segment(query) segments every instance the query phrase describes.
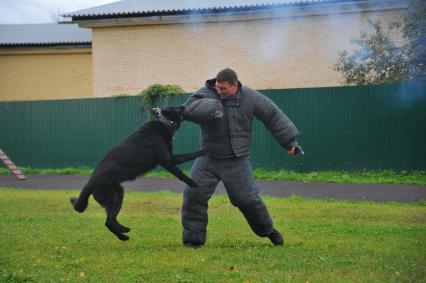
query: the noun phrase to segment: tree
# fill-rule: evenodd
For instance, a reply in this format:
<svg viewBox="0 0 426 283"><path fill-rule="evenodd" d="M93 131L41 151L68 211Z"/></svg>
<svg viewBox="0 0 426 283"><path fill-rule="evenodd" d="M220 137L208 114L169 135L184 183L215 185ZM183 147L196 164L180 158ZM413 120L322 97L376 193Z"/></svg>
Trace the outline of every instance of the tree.
<svg viewBox="0 0 426 283"><path fill-rule="evenodd" d="M338 61L334 66L334 70L342 72L345 78L346 85L354 85L377 84L398 82L406 80L408 74L407 61L407 56L404 49L396 47L392 41L384 32L380 22L373 22L369 20L369 25L373 28L374 32L370 35L365 32L361 32L360 38L351 41L360 47L354 51L352 55L348 55L347 51L340 52Z"/></svg>
<svg viewBox="0 0 426 283"><path fill-rule="evenodd" d="M405 37L408 41L407 50L409 69L409 80L426 80L426 1L422 0L410 0L408 3L408 14L404 21L403 32Z"/></svg>
<svg viewBox="0 0 426 283"><path fill-rule="evenodd" d="M420 80L426 80L426 1L422 0L408 0L408 11L402 23L394 23L389 26L390 29L395 28L400 29L403 33L403 37L407 40L407 44L397 47L385 32L380 22L373 22L369 19L369 23L373 30L372 34L361 32L360 38L351 41L359 46L350 56L347 51L340 52L338 60L333 69L343 73L345 80L345 84L350 85L378 84Z"/></svg>

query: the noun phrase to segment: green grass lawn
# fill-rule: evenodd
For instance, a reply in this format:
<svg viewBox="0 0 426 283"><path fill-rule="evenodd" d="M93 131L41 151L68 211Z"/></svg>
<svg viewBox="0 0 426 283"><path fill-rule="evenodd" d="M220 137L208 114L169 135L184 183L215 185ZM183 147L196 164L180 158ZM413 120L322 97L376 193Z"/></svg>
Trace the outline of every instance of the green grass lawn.
<svg viewBox="0 0 426 283"><path fill-rule="evenodd" d="M264 197L276 226L285 235L286 243L281 247L272 246L268 239L256 237L237 209L231 205L226 196L214 196L210 202L209 213L208 240L204 248L194 250L182 247L180 216L181 194L165 192L149 193L127 191L119 221L132 228L129 241L121 242L104 227L104 211L91 199L88 209L82 215L73 211L68 198L78 195L78 191L59 191L21 190L0 188L0 282L231 282L426 282L426 205L424 201L412 204L390 203L377 203L362 201L310 200L299 197L281 198Z"/></svg>

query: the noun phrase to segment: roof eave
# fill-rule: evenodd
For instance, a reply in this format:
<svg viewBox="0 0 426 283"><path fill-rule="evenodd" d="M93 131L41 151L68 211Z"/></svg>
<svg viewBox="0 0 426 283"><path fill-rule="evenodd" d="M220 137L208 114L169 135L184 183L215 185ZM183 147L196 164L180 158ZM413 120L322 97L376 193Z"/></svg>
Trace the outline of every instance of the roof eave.
<svg viewBox="0 0 426 283"><path fill-rule="evenodd" d="M0 48L28 48L39 47L58 48L84 48L91 47L92 43L92 42L54 42L50 43L0 43Z"/></svg>
<svg viewBox="0 0 426 283"><path fill-rule="evenodd" d="M256 11L279 8L281 7L304 6L320 5L329 3L359 1L366 1L364 0L316 0L320 2L315 2L315 0L304 1L282 4L263 4L247 6L225 7L196 8L190 9L155 10L145 11L138 11L111 13L93 12L92 9L84 10L62 15L64 17L68 17L84 19L88 18L93 19L101 18L111 16L120 16L127 17L128 15L142 17L161 16L181 15L190 14L201 14L224 13L246 11Z"/></svg>
<svg viewBox="0 0 426 283"><path fill-rule="evenodd" d="M218 11L214 10L209 13L164 13L126 14L89 16L79 17L76 16L72 17L72 22L77 23L83 28L136 25L180 24L193 23L200 23L224 21L237 21L254 20L276 18L301 17L332 14L343 13L356 13L369 11L398 10L407 8L406 2L402 0L394 0L384 2L379 0L376 1L367 0L363 1L327 2L321 2L321 5L289 5L282 7L271 9L236 9L229 11Z"/></svg>

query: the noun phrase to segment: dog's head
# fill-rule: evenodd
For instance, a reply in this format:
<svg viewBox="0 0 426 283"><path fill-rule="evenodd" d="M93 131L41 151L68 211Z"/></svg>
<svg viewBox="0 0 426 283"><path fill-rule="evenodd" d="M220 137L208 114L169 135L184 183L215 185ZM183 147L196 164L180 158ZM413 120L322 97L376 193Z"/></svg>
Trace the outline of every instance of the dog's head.
<svg viewBox="0 0 426 283"><path fill-rule="evenodd" d="M170 125L176 131L179 127L181 122L184 120L183 115L184 110L184 106L180 106L176 107L167 107L162 109L158 108L153 108L152 111L153 114L156 119Z"/></svg>

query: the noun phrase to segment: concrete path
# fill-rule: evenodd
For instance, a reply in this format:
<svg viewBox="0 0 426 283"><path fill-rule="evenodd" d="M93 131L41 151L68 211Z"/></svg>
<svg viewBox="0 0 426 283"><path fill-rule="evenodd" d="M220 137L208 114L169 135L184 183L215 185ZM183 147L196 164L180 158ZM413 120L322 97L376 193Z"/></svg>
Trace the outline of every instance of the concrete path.
<svg viewBox="0 0 426 283"><path fill-rule="evenodd" d="M293 195L297 195L309 198L328 198L354 200L388 201L413 202L426 199L426 186L412 185L370 184L349 184L327 183L318 183L287 181L272 181L258 180L257 183L260 189L260 194L277 197L287 197ZM61 175L28 175L26 180L17 180L13 175L0 175L0 187L7 187L23 189L43 189L47 190L56 189L75 189L80 190L88 180L89 176ZM141 177L134 181L122 183L124 187L132 190L150 192L164 190L182 193L185 184L177 179L170 178ZM216 189L216 194L224 194L226 192L221 182Z"/></svg>

